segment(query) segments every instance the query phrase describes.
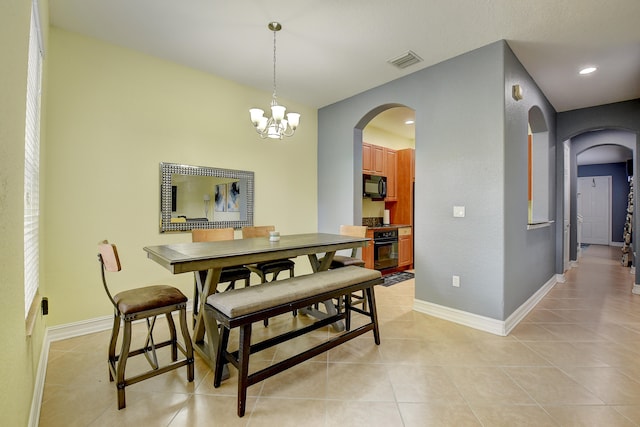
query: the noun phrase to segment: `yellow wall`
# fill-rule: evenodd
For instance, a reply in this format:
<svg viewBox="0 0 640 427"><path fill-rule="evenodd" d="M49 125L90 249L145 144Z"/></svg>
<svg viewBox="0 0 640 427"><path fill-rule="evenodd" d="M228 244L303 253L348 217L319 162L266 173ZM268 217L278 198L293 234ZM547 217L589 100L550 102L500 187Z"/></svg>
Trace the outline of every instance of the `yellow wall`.
<svg viewBox="0 0 640 427"><path fill-rule="evenodd" d="M261 140L250 123L248 109L254 105L268 109L270 93L256 90L198 71L52 27L50 37L47 106L48 114L46 164L45 268L46 290L50 305L49 326L67 324L110 314L112 310L101 286L96 253L96 243L105 238L117 244L123 264L123 272L110 279L115 291L143 284L162 282L176 284L188 295L192 294L193 276L189 274L175 276L145 257L144 246L190 241L189 233L159 234L159 162L168 162L255 171L255 224L273 224L283 233L317 232L317 110L280 99L288 108L302 113L301 124L295 136L281 141ZM306 258L297 260L296 272L310 271Z"/></svg>
<svg viewBox="0 0 640 427"><path fill-rule="evenodd" d="M27 338L25 326L23 256L23 206L26 76L31 4L26 0L5 0L0 3L0 114L0 234L0 315L3 323L0 329L0 342L2 346L0 353L0 426L25 426L28 422L36 371L43 343L44 323L42 316L38 316L32 336Z"/></svg>
<svg viewBox="0 0 640 427"><path fill-rule="evenodd" d="M397 150L409 148L415 148L415 138L409 139L393 133L391 133L371 125L367 125L363 130L363 141L375 145L386 147Z"/></svg>

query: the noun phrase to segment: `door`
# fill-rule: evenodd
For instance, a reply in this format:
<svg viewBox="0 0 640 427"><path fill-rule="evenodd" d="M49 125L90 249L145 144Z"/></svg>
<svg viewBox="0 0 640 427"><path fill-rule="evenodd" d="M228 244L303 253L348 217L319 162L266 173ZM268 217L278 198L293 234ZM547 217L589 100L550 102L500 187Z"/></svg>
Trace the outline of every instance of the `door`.
<svg viewBox="0 0 640 427"><path fill-rule="evenodd" d="M611 176L597 176L595 177L584 177L578 178L578 192L580 196L578 199L578 214L582 216L582 225L581 242L588 244L596 244L609 245L611 239L610 208Z"/></svg>

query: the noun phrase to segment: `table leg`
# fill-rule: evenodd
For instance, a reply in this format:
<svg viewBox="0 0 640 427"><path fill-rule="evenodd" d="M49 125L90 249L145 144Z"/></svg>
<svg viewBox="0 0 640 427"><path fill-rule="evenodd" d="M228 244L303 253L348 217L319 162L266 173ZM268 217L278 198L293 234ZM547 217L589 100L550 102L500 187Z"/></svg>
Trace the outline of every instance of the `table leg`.
<svg viewBox="0 0 640 427"><path fill-rule="evenodd" d="M204 284L201 281L201 276L196 273L196 288L194 298L198 305L192 339L194 348L209 366L213 370L215 366L216 351L220 341L219 332L217 322L213 317L207 314L205 307L207 297L215 292L218 283L220 278L221 268L208 269ZM225 365L223 372L222 379L227 379L229 375L228 367Z"/></svg>

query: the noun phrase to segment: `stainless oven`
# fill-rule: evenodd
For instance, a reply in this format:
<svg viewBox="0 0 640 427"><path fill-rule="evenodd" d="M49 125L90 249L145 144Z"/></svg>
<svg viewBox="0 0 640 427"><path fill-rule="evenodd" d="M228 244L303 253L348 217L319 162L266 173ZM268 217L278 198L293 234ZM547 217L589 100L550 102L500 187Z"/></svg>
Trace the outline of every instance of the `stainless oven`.
<svg viewBox="0 0 640 427"><path fill-rule="evenodd" d="M393 229L385 230L377 230L373 232L374 254L374 269L378 270L382 270L394 268L398 267L398 232L397 227Z"/></svg>

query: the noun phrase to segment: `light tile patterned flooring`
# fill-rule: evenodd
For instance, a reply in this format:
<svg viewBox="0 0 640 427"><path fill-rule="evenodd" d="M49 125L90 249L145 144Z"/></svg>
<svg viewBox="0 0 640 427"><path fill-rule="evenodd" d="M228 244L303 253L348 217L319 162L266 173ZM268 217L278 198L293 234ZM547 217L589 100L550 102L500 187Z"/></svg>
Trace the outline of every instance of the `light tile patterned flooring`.
<svg viewBox="0 0 640 427"><path fill-rule="evenodd" d="M631 295L633 276L620 263L620 248L591 245L584 252L578 267L568 271L566 283L559 283L508 337L499 337L412 311L414 280L388 287L376 287L382 342L376 346L370 333L249 388L246 417L236 417L236 372L218 389L213 388L211 370L197 357L195 382L187 384L185 368L127 387L127 408L117 411L115 385L107 380L106 355L108 331L52 343L51 346L39 426L264 426L537 426L640 426L640 295ZM314 343L334 332L324 329L254 356L254 368L264 366ZM271 334L296 322L309 322L303 315L294 321L290 314L272 319L268 328L256 324L254 335ZM133 370L140 364L131 362L128 367Z"/></svg>

